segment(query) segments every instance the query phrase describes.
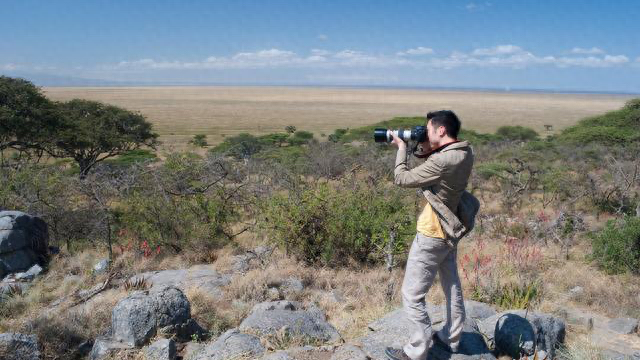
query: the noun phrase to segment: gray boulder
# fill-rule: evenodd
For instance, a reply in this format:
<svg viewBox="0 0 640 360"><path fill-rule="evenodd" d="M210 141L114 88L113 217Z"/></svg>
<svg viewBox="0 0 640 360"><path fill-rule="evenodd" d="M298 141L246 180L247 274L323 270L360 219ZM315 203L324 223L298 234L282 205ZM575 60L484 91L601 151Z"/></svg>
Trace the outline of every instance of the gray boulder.
<svg viewBox="0 0 640 360"><path fill-rule="evenodd" d="M113 340L122 342L128 345L138 347L144 344L156 334L158 329L169 326L184 324L190 319L190 303L182 291L174 287L164 287L159 289L153 289L149 293L138 291L121 300L114 308L112 312L112 322Z"/></svg>
<svg viewBox="0 0 640 360"><path fill-rule="evenodd" d="M176 345L174 341L169 339L160 339L151 344L143 349L145 360L175 360L177 353L176 349Z"/></svg>
<svg viewBox="0 0 640 360"><path fill-rule="evenodd" d="M91 350L89 358L92 360L98 360L103 359L107 357L112 357L119 353L133 349L133 346L128 345L124 343L107 339L96 339Z"/></svg>
<svg viewBox="0 0 640 360"><path fill-rule="evenodd" d="M535 333L532 326L527 319L515 314L508 313L501 316L496 323L494 334L496 348L502 353L508 354L513 358L519 358L523 355L530 356L534 354L535 350Z"/></svg>
<svg viewBox="0 0 640 360"><path fill-rule="evenodd" d="M48 258L48 229L46 224L42 219L17 211L0 211L0 278L4 278L7 274L16 272L25 271L35 264L43 265Z"/></svg>
<svg viewBox="0 0 640 360"><path fill-rule="evenodd" d="M5 360L38 360L41 356L39 351L37 339L35 335L27 335L15 333L4 333L0 335L0 359Z"/></svg>
<svg viewBox="0 0 640 360"><path fill-rule="evenodd" d="M564 342L565 332L565 322L561 319L548 314L531 312L528 313L524 310L509 310L495 315L483 320L478 323L479 330L484 336L491 347L497 346L495 336L498 322L505 314L513 314L523 318L527 319L534 331L535 339L535 350L545 350L551 359L556 357L556 348ZM508 345L504 348L510 348Z"/></svg>
<svg viewBox="0 0 640 360"><path fill-rule="evenodd" d="M366 354L359 347L352 345L344 345L335 350L330 360L367 360L368 358Z"/></svg>
<svg viewBox="0 0 640 360"><path fill-rule="evenodd" d="M261 335L268 335L273 334L285 328L287 333L293 336L299 336L309 340L331 342L341 339L340 335L334 327L326 321L324 313L319 309L314 306L310 306L305 309L300 302L286 301L282 301L266 302L255 305L248 317L239 326L240 331L255 333Z"/></svg>
<svg viewBox="0 0 640 360"><path fill-rule="evenodd" d="M384 351L386 347L401 347L408 341L414 326L407 318L402 309L398 309L375 321L368 326L370 332L358 339L362 349L372 360L387 360ZM458 353L451 353L435 344L428 353L429 359L441 360L495 360L477 329L476 322L469 316L465 323ZM442 307L427 303L428 312L435 332L443 326L444 319Z"/></svg>
<svg viewBox="0 0 640 360"><path fill-rule="evenodd" d="M231 279L229 275L220 274L210 265L196 265L186 269L155 271L138 274L131 278L132 281L143 278L151 284L152 289L156 288L160 288L168 286L173 286L185 291L191 288L197 288L216 296L221 296L222 292L221 287L229 284Z"/></svg>
<svg viewBox="0 0 640 360"><path fill-rule="evenodd" d="M259 246L254 249L246 251L244 254L234 256L233 259L232 272L235 274L241 273L245 273L251 269L264 263L274 249L268 246Z"/></svg>
<svg viewBox="0 0 640 360"><path fill-rule="evenodd" d="M480 302L471 300L466 300L464 304L466 316L467 318L471 318L477 320L482 320L492 316L496 314L495 309L491 306L485 303Z"/></svg>
<svg viewBox="0 0 640 360"><path fill-rule="evenodd" d="M260 339L255 336L239 332L237 329L231 329L224 333L219 338L207 345L200 351L188 358L188 360L216 360L241 359L254 359L258 358L264 354L265 350L260 341Z"/></svg>
<svg viewBox="0 0 640 360"><path fill-rule="evenodd" d="M626 335L636 333L638 329L639 321L633 318L617 318L611 319L608 323L608 328L612 331L617 333Z"/></svg>
<svg viewBox="0 0 640 360"><path fill-rule="evenodd" d="M109 268L109 263L110 265L109 259L102 259L93 266L92 273L95 275L100 275L106 273Z"/></svg>
<svg viewBox="0 0 640 360"><path fill-rule="evenodd" d="M30 281L32 280L43 271L43 269L40 265L36 264L35 264L25 272L16 273L15 275L15 279L17 280L26 281Z"/></svg>

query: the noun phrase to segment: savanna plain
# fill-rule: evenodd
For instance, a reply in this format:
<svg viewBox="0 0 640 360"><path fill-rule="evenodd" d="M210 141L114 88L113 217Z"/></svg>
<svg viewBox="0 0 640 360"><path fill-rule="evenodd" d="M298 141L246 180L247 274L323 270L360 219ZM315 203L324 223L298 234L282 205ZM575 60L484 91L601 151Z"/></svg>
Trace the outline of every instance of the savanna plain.
<svg viewBox="0 0 640 360"><path fill-rule="evenodd" d="M466 299L488 303L497 310L520 309L551 314L567 321L567 336L556 357L564 359L606 359L610 350L628 354L640 350L640 335L614 333L607 326L612 319L640 319L640 100L631 95L458 91L378 88L250 87L205 87L143 87L43 88L43 94L51 100L66 101L77 98L98 101L141 113L159 134L159 148L103 161L81 180L71 159L52 159L36 165L21 165L2 172L1 205L40 216L50 224L50 243L60 248L41 277L35 279L27 293L17 292L0 305L0 332L12 331L38 334L45 359L86 359L86 345L108 332L114 306L133 291L153 288L152 280L133 280L133 276L151 271L187 269L203 264L226 280L214 290L196 285L183 289L191 304L191 315L206 331L206 337L181 340L178 353L186 359L188 345L206 346L226 331L238 327L256 304L276 300L293 300L317 306L347 343L354 344L369 332L367 325L401 306L400 292L408 248L415 234L417 216L424 206L421 194L392 185L395 150L373 142L371 130L376 126L405 127L422 125L428 110L452 109L462 119L462 138L471 142L477 158L468 189L482 202L475 228L458 246L458 265ZM298 346L321 344L278 332L260 339L269 353ZM426 296L429 302L441 305L445 298L437 285ZM126 350L113 358L142 359L140 348ZM95 273L94 264L111 256L108 272ZM310 351L307 359L329 359L328 355ZM206 141L193 141L196 135L206 135Z"/></svg>

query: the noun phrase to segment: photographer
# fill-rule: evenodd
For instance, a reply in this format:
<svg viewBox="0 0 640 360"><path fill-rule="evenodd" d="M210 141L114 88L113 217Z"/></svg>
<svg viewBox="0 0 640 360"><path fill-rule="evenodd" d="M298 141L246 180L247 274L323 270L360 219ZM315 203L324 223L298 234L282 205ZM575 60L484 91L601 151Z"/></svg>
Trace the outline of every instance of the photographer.
<svg viewBox="0 0 640 360"><path fill-rule="evenodd" d="M403 306L408 317L415 325L409 341L402 349L387 348L386 353L389 358L395 360L425 360L432 341L450 351L456 352L459 346L465 315L461 284L457 269L457 240L467 232L457 217L458 207L469 179L474 160L473 150L468 142L456 140L461 126L458 118L452 111L444 110L427 113L428 152L424 163L412 169L407 169L407 144L394 134L392 144L398 147L395 166L395 184L402 187L421 188L427 201L425 206L417 221L417 233L410 248L402 288ZM427 311L425 297L435 278L436 273L440 273L440 280L446 299L446 322L442 330L434 333Z"/></svg>

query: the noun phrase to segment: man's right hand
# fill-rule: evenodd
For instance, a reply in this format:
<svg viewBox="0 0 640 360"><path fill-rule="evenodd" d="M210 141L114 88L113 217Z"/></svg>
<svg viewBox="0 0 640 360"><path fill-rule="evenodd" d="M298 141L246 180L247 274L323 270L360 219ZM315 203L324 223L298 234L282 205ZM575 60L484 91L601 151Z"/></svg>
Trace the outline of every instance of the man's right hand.
<svg viewBox="0 0 640 360"><path fill-rule="evenodd" d="M396 146L400 150L405 150L407 145L403 140L398 137L392 132L391 133L392 137L392 141L391 144Z"/></svg>

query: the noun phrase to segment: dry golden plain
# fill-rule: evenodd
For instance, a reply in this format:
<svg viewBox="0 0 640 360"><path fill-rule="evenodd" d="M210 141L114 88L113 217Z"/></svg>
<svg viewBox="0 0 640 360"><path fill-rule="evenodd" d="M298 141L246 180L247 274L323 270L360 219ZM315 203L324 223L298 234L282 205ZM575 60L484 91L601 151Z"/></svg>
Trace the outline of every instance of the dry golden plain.
<svg viewBox="0 0 640 360"><path fill-rule="evenodd" d="M297 129L310 131L319 136L332 133L337 128L357 127L400 116L421 116L430 110L451 109L459 115L464 127L482 132L491 132L503 125L521 125L530 127L542 134L546 133L544 125L553 125L554 132L576 123L579 119L619 108L632 96L618 95L459 91L425 90L420 89L292 87L233 87L227 86L177 87L51 87L42 89L52 100L63 101L79 98L104 102L140 112L153 123L165 150L181 150L187 148L189 139L195 134L206 134L209 144L219 143L227 136L245 132L260 134L282 131L286 125L295 125Z"/></svg>

